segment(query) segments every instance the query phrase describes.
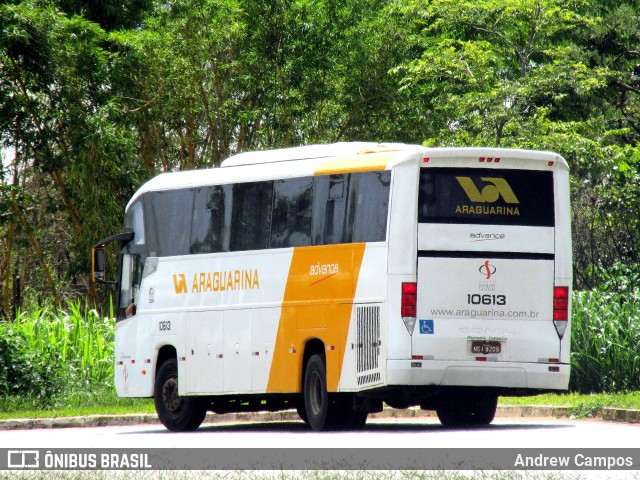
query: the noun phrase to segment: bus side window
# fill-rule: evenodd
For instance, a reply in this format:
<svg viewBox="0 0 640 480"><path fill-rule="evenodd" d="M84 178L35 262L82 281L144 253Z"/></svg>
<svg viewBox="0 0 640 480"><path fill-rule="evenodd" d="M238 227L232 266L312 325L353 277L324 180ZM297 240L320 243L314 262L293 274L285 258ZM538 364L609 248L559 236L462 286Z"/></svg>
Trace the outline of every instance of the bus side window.
<svg viewBox="0 0 640 480"><path fill-rule="evenodd" d="M271 248L279 248L311 245L311 221L313 182L312 177L304 177L284 180L275 180L274 185L274 197L273 218L271 226Z"/></svg>
<svg viewBox="0 0 640 480"><path fill-rule="evenodd" d="M122 252L120 270L120 290L118 293L118 307L117 316L119 321L135 314L135 306L138 303L140 286L142 279L144 263L148 255L143 200L139 199L131 208L125 216L124 227L133 231L133 240L124 246Z"/></svg>
<svg viewBox="0 0 640 480"><path fill-rule="evenodd" d="M139 299L139 294L143 271L144 262L142 260L142 256L137 254L129 254L127 253L122 255L121 277L120 298L119 305L121 317L129 317L135 315L136 309Z"/></svg>
<svg viewBox="0 0 640 480"><path fill-rule="evenodd" d="M347 192L350 175L346 174L335 174L331 175L318 176L314 180L313 223L313 245L328 245L332 244L345 243L345 224L347 201Z"/></svg>
<svg viewBox="0 0 640 480"><path fill-rule="evenodd" d="M231 223L231 229L230 250L234 251L255 250L265 249L269 247L269 242L271 226L273 187L273 181L242 183L233 185L233 203Z"/></svg>
<svg viewBox="0 0 640 480"><path fill-rule="evenodd" d="M211 253L229 251L228 236L226 236L225 219L226 205L231 192L231 186L225 186L217 185L215 186L198 188L195 192L191 237L190 252L194 254L203 253Z"/></svg>
<svg viewBox="0 0 640 480"><path fill-rule="evenodd" d="M347 203L347 197L346 192L350 175L340 174L329 176L329 188L328 197L326 205L326 218L324 235L326 244L330 244L345 243L345 222Z"/></svg>
<svg viewBox="0 0 640 480"><path fill-rule="evenodd" d="M133 240L135 245L145 245L145 227L143 209L143 204L140 200L134 204L133 209L133 216L132 225L127 225L136 233Z"/></svg>
<svg viewBox="0 0 640 480"><path fill-rule="evenodd" d="M151 201L153 208L158 241L158 256L164 256L185 255L190 253L191 235L191 227L194 197L194 189L177 190L153 192L151 196Z"/></svg>
<svg viewBox="0 0 640 480"><path fill-rule="evenodd" d="M420 174L418 205L418 220L420 223L424 223L428 222L430 218L437 216L436 187L436 183L435 174L431 173L428 169L423 169Z"/></svg>
<svg viewBox="0 0 640 480"><path fill-rule="evenodd" d="M347 224L350 228L349 235L351 243L384 241L386 237L390 184L390 171L379 171L377 172L364 172L352 174L349 196L349 218Z"/></svg>

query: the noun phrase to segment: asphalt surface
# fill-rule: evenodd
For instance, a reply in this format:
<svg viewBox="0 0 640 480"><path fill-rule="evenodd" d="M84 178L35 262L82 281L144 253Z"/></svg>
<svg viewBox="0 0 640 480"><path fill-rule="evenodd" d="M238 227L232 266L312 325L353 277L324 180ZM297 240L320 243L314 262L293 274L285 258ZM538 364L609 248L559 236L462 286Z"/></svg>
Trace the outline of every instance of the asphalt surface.
<svg viewBox="0 0 640 480"><path fill-rule="evenodd" d="M0 420L0 430L67 428L133 425L150 424L160 424L156 414L130 414L128 415L94 415L74 417L33 418ZM225 414L217 414L209 413L204 424L223 423L286 421L300 420L298 414L292 410L280 412L268 412ZM517 418L530 417L572 418L570 407L547 406L498 406L496 417ZM605 407L598 410L589 418L601 420L640 424L640 410L622 409ZM421 410L417 408L402 409L386 409L382 412L370 415L370 419L381 418L432 418L436 416L435 412Z"/></svg>

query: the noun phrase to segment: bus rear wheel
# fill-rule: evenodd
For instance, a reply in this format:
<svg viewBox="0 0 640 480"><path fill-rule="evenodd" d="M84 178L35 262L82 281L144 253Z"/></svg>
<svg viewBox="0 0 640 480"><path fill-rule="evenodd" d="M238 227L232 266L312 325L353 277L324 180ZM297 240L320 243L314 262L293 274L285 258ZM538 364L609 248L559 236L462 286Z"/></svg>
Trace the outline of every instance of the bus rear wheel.
<svg viewBox="0 0 640 480"><path fill-rule="evenodd" d="M299 416L315 431L338 430L353 430L363 428L366 423L368 412L353 411L353 397L348 394L328 393L326 379L326 363L325 356L317 354L311 356L306 366L303 386L304 410Z"/></svg>
<svg viewBox="0 0 640 480"><path fill-rule="evenodd" d="M305 420L314 431L321 431L330 429L332 412L330 406L329 394L327 390L326 379L326 372L325 359L324 355L317 354L310 357L306 365L303 388Z"/></svg>
<svg viewBox="0 0 640 480"><path fill-rule="evenodd" d="M178 391L178 377L177 360L174 358L165 361L160 367L156 376L154 392L154 401L156 410L159 418L162 423L168 430L176 432L193 431L197 429L203 421L207 412L207 407L202 398L179 396Z"/></svg>
<svg viewBox="0 0 640 480"><path fill-rule="evenodd" d="M438 417L443 426L448 427L481 426L489 425L494 419L497 407L497 396L490 395L474 398L465 398L453 399L445 404L441 405L436 411Z"/></svg>

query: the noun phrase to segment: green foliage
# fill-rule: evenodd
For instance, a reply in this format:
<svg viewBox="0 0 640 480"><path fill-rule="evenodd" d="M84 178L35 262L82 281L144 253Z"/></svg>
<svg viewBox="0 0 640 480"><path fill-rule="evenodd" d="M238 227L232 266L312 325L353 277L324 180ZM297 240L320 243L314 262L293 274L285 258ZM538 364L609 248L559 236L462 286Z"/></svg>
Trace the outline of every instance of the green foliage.
<svg viewBox="0 0 640 480"><path fill-rule="evenodd" d="M640 208L639 119L640 71L637 67L640 54L637 49L640 27L633 19L637 17L637 3L604 4L586 0L577 2L562 0L523 0L462 2L451 0L406 0L398 10L411 19L414 34L411 38L419 54L394 69L402 88L420 104L428 128L426 145L498 146L550 150L564 155L571 167L575 281L578 289L594 288L608 269L618 262L640 264L640 218L636 213Z"/></svg>
<svg viewBox="0 0 640 480"><path fill-rule="evenodd" d="M98 1L92 0L54 0L55 5L70 16L77 15L81 15L92 21L101 25L105 30L109 30L127 28L135 28L140 26L147 11L151 10L152 0L102 0Z"/></svg>
<svg viewBox="0 0 640 480"><path fill-rule="evenodd" d="M34 397L41 401L46 401L59 392L59 373L56 369L60 363L60 359L56 351L49 347L39 351L32 349L27 340L13 329L8 329L0 339L0 385L4 386L3 396Z"/></svg>
<svg viewBox="0 0 640 480"><path fill-rule="evenodd" d="M599 410L604 407L607 406L605 401L600 397L595 396L573 406L572 411L572 415L578 418L591 418L596 415Z"/></svg>
<svg viewBox="0 0 640 480"><path fill-rule="evenodd" d="M417 18L415 26L421 30L415 41L422 50L422 56L398 68L406 73L402 84L429 102L430 109L424 114L435 115L431 143L449 145L490 145L516 147L540 146L540 135L549 122L569 122L585 118L580 113L596 106L598 93L606 84L609 73L606 68L588 68L585 51L574 42L577 30L590 24L593 20L579 12L576 3L559 0L524 0L465 2L439 0L426 4L420 1L406 3L406 13Z"/></svg>
<svg viewBox="0 0 640 480"><path fill-rule="evenodd" d="M149 177L164 171L218 166L222 160L235 152L319 142L368 140L421 142L423 131L414 106L387 72L412 54L404 38L405 20L393 14L387 0L322 1L282 0L264 3L239 0L179 0L167 3L138 0L93 3L80 0L21 1L0 4L0 140L10 156L0 171L3 183L13 183L26 201L17 202L9 193L0 192L0 204L17 205L0 225L0 243L3 253L0 265L0 316L13 317L29 297L39 305L53 297L58 304L87 295L96 300L87 279L90 245L120 230L123 209L134 191Z"/></svg>
<svg viewBox="0 0 640 480"><path fill-rule="evenodd" d="M113 414L155 413L153 399L141 398L118 397L113 385L106 387L94 387L90 390L72 390L58 393L45 402L33 396L0 396L0 419L7 418L39 418L50 417Z"/></svg>
<svg viewBox="0 0 640 480"><path fill-rule="evenodd" d="M70 396L72 392L79 392L112 387L114 325L109 318L100 318L94 310L82 311L78 304L69 304L68 312L43 309L34 311L28 314L20 314L14 322L0 324L0 383L3 387L0 397L5 400L12 397L29 397L38 405L47 405L58 395Z"/></svg>
<svg viewBox="0 0 640 480"><path fill-rule="evenodd" d="M561 0L348 0L280 0L265 2L238 0L178 0L170 2L139 0L88 2L84 0L15 0L0 4L0 140L7 156L0 169L0 317L11 318L30 301L37 305L83 298L106 305L108 298L97 298L88 281L89 246L121 229L122 212L133 192L149 177L164 171L218 166L223 159L236 152L313 143L356 140L399 141L429 145L490 146L553 150L564 156L571 166L575 288L590 289L602 284L614 264L640 264L640 73L638 3L629 1Z"/></svg>
<svg viewBox="0 0 640 480"><path fill-rule="evenodd" d="M634 289L629 289L624 293L616 293L596 291L575 292L572 307L572 341L570 390L582 393L607 392L608 393L640 390L640 358L637 354L637 347L640 343L640 292L635 284Z"/></svg>
<svg viewBox="0 0 640 480"><path fill-rule="evenodd" d="M0 171L0 206L8 205L10 209L0 223L0 243L3 253L0 269L0 316L12 318L30 294L39 305L51 299L61 307L64 298L78 298L80 289L87 286L86 275L90 265L87 247L103 236L105 230L110 233L119 230L123 206L141 181L141 170L135 158L135 145L130 125L123 118L119 92L114 88L121 72L113 68L115 58L109 36L99 25L79 16L67 16L55 9L51 3L27 1L0 5L0 106L0 140L8 155ZM11 184L13 191L4 187Z"/></svg>

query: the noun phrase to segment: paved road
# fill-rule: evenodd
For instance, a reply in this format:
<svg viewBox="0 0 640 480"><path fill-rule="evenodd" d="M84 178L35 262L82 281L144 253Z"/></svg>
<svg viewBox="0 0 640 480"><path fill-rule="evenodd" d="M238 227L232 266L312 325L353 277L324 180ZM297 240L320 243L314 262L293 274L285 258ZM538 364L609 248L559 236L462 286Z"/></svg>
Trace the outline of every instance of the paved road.
<svg viewBox="0 0 640 480"><path fill-rule="evenodd" d="M237 471L256 468L260 470L301 468L306 469L375 469L448 470L452 468L502 470L529 470L528 466L518 466L516 458L521 452L526 457L532 449L539 449L528 458L535 460L543 456L566 456L570 470L552 478L640 478L640 425L598 421L545 418L497 418L490 427L465 429L446 429L433 417L372 419L360 432L312 433L301 421L222 423L205 424L195 432L178 434L169 432L159 425L140 425L54 429L0 430L0 450L7 449L7 458L34 461L34 451L40 466L54 455L58 461L68 462L70 457L59 449L71 449L71 455L92 455L84 452L97 451L94 458L99 466L106 449L117 449L115 462L123 462L122 457L127 457L127 468L137 455L152 470L193 468ZM598 468L599 473L584 469L584 460L601 454L624 462L630 460L632 469L618 471ZM162 449L150 451L147 459L143 453L133 453L142 449ZM264 448L277 448L275 454L265 452ZM107 471L116 468L113 463L107 463Z"/></svg>
<svg viewBox="0 0 640 480"><path fill-rule="evenodd" d="M498 418L489 427L458 430L443 428L437 420L432 418L389 418L369 421L364 430L357 432L312 433L302 422L294 421L261 423L205 424L193 433L171 433L158 425L98 427L94 428L41 429L0 431L0 446L6 448L221 448L258 448L269 447L292 448L351 448L355 446L366 448L392 447L397 448L570 448L640 448L640 425L636 425L590 420L578 420L543 418Z"/></svg>

